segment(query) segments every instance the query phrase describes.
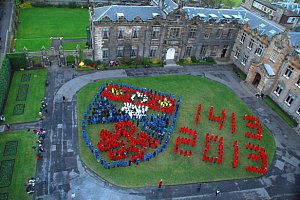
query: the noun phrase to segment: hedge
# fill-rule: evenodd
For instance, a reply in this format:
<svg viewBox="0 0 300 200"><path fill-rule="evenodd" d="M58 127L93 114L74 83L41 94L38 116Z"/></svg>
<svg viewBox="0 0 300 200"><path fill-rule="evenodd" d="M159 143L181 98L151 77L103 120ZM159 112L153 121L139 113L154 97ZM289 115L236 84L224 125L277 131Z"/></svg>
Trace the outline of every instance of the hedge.
<svg viewBox="0 0 300 200"><path fill-rule="evenodd" d="M7 54L7 56L10 62L11 66L14 71L19 70L22 68L27 68L29 67L28 62L24 53L13 53L11 54Z"/></svg>
<svg viewBox="0 0 300 200"><path fill-rule="evenodd" d="M7 96L10 84L12 69L10 62L8 58L9 57L5 57L3 61L2 65L0 69L0 113L2 113L6 98L6 96Z"/></svg>

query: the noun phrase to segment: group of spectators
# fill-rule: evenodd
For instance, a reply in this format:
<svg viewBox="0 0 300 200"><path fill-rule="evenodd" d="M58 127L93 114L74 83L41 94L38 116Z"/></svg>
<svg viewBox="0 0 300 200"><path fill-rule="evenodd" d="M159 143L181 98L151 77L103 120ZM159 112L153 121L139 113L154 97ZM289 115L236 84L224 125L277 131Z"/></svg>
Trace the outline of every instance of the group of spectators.
<svg viewBox="0 0 300 200"><path fill-rule="evenodd" d="M45 119L45 115L44 114L48 113L47 105L48 105L46 101L47 101L47 99L45 96L41 101L41 105L39 113L39 118L40 116L41 120L44 120Z"/></svg>
<svg viewBox="0 0 300 200"><path fill-rule="evenodd" d="M144 88L140 89L127 84L107 83L105 86L101 87L94 97L83 115L82 124L82 135L87 146L96 157L98 162L102 164L104 168L111 168L129 166L133 163L138 164L142 161L148 161L155 157L164 150L168 143L175 124L180 104L180 98L176 101L173 95L163 93ZM94 147L89 139L87 131L86 121L88 125L114 122L115 133L111 133L107 130L101 130L100 135L101 138L96 147ZM105 160L105 157L101 156L100 152L107 152L109 160ZM173 115L173 121L168 131L171 118ZM125 105L121 108L117 108L117 105ZM137 130L141 123L141 127L139 131ZM148 116L147 112L152 112ZM155 111L159 111L158 115Z"/></svg>
<svg viewBox="0 0 300 200"><path fill-rule="evenodd" d="M41 128L33 131L38 135L38 140L36 141L37 145L37 147L35 146L32 148L36 148L38 149L36 159L38 160L43 157L44 151L45 153L44 144L44 140L46 135L46 131L43 129Z"/></svg>

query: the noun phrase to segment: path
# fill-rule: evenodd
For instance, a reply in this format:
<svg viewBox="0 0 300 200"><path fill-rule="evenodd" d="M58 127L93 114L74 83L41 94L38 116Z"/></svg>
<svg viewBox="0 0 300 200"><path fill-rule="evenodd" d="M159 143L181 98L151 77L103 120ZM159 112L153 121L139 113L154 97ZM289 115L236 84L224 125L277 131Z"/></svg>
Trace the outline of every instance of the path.
<svg viewBox="0 0 300 200"><path fill-rule="evenodd" d="M291 199L300 197L300 170L299 165L300 161L300 139L298 134L294 130L290 128L271 110L267 107L261 99L256 99L244 84L240 84L239 80L229 67L225 66L198 66L179 68L161 68L114 70L110 71L98 71L89 75L78 76L72 80L73 74L72 69L60 68L53 66L49 71L49 78L50 84L47 90L47 96L49 107L49 113L42 125L47 129L48 136L45 141L45 147L47 150L47 155L38 163L37 178L38 178L37 185L36 199L69 199L74 191L77 199L180 199L184 198L193 199L216 199L215 192L218 188L221 192L217 197L220 199L268 199L272 198L283 199ZM157 187L137 188L126 189L112 185L103 180L92 172L80 161L78 147L77 121L76 106L76 93L79 89L92 82L98 79L107 79L134 76L172 75L174 74L191 74L200 76L215 80L226 85L236 92L255 114L260 117L267 127L273 132L276 142L276 153L274 161L267 174L259 178L216 182L208 183L202 183L199 191L199 184L192 184L173 186L166 186L164 190L158 190ZM62 102L62 95L67 96L67 102Z"/></svg>

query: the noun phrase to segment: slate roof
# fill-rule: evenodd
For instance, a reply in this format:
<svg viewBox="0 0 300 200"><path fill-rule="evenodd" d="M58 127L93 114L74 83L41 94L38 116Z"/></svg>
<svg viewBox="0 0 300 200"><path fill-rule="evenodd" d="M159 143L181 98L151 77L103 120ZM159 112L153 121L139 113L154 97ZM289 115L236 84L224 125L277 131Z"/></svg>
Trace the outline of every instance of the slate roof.
<svg viewBox="0 0 300 200"><path fill-rule="evenodd" d="M160 15L161 17L163 16L161 11L159 7L157 6L130 6L110 5L112 6L107 6L94 8L93 22L94 21L98 21L102 20L106 16L110 18L110 20L115 21L116 21L122 12L125 18L125 19L129 21L134 21L135 17L139 17L144 21L146 21L150 19L153 19L156 14Z"/></svg>
<svg viewBox="0 0 300 200"><path fill-rule="evenodd" d="M289 40L290 44L294 47L300 47L300 32L289 32L288 35Z"/></svg>
<svg viewBox="0 0 300 200"><path fill-rule="evenodd" d="M291 11L298 15L300 15L300 5L299 3L285 2L273 2L272 4L277 6L281 6L286 8L286 10Z"/></svg>
<svg viewBox="0 0 300 200"><path fill-rule="evenodd" d="M215 15L217 16L216 21L219 21L223 19L227 20L228 23L231 23L233 19L237 19L240 24L244 24L249 23L251 30L257 29L259 33L259 35L267 35L270 39L275 35L284 32L285 28L273 22L256 15L241 7L233 9L212 9L208 8L188 7L184 7L183 9L186 13L187 17L190 19L197 16L207 16L201 18L205 21L209 21L210 17ZM232 18L228 18L229 15Z"/></svg>

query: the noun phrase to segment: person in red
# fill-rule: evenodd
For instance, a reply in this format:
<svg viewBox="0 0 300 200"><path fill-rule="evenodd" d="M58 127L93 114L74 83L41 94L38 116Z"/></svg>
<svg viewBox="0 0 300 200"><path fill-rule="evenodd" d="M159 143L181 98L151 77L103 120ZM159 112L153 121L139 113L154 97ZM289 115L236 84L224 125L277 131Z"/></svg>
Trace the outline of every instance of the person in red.
<svg viewBox="0 0 300 200"><path fill-rule="evenodd" d="M163 181L162 178L158 184L158 188L160 188L161 190L163 183Z"/></svg>

